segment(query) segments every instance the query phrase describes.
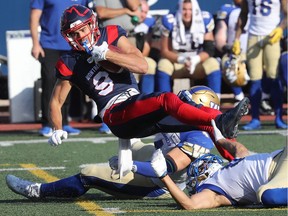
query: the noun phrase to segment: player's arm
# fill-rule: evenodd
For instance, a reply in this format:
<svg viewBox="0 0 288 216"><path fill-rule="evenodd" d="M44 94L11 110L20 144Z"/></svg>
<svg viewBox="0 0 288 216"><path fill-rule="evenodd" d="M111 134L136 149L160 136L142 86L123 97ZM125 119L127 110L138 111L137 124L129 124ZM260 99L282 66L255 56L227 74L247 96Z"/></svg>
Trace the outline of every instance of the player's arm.
<svg viewBox="0 0 288 216"><path fill-rule="evenodd" d="M286 27L287 29L287 0L281 0L281 8L283 15L282 21L281 22L279 26L280 27L284 30Z"/></svg>
<svg viewBox="0 0 288 216"><path fill-rule="evenodd" d="M61 109L70 91L72 86L68 80L65 80L57 79L50 101L50 119L54 130L62 130L62 116Z"/></svg>
<svg viewBox="0 0 288 216"><path fill-rule="evenodd" d="M38 29L40 21L40 18L42 14L42 10L36 9L31 9L30 14L30 31L32 40L32 44L33 44L31 52L32 56L36 59L38 59L40 55L44 57L45 55L44 51L41 46L39 40Z"/></svg>
<svg viewBox="0 0 288 216"><path fill-rule="evenodd" d="M238 19L236 26L236 30L235 39L239 40L245 26L247 22L248 18L248 14L249 10L248 8L248 4L247 0L243 0L241 4L241 11L239 16Z"/></svg>
<svg viewBox="0 0 288 216"><path fill-rule="evenodd" d="M220 52L222 53L223 52L223 48L226 44L227 38L227 26L224 20L218 20L216 26L215 39L216 49Z"/></svg>
<svg viewBox="0 0 288 216"><path fill-rule="evenodd" d="M231 205L228 199L221 195L219 195L212 191L206 189L199 193L190 197L188 196L180 189L177 186L173 181L167 174L167 169L166 162L161 150L159 149L154 152L152 157L151 164L155 173L161 180L165 185L176 202L183 208L187 210L195 209L212 208L218 207L224 205Z"/></svg>
<svg viewBox="0 0 288 216"><path fill-rule="evenodd" d="M148 69L148 65L144 57L140 51L140 50L133 46L125 36L121 36L118 41L117 46L121 51L119 52L109 49L106 54L106 60L110 61L124 68L125 68L134 73L143 74L147 73Z"/></svg>

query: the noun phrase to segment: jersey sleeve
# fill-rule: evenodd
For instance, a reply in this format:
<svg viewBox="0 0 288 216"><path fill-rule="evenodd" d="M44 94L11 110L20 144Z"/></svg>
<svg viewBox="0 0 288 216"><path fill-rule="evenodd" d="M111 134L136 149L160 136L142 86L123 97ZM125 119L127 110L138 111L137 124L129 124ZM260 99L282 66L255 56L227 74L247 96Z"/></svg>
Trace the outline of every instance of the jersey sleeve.
<svg viewBox="0 0 288 216"><path fill-rule="evenodd" d="M219 20L223 20L227 23L229 15L231 12L235 7L233 5L229 4L225 4L221 6L217 13L217 15L216 19Z"/></svg>
<svg viewBox="0 0 288 216"><path fill-rule="evenodd" d="M111 45L117 46L118 41L121 36L125 36L126 38L126 32L121 26L115 25L110 25L106 27L107 41L108 44Z"/></svg>
<svg viewBox="0 0 288 216"><path fill-rule="evenodd" d="M163 36L168 37L170 33L173 29L173 26L175 18L173 14L169 14L162 17L162 22L161 29L162 35L165 35Z"/></svg>
<svg viewBox="0 0 288 216"><path fill-rule="evenodd" d="M56 77L63 80L70 80L70 79L73 74L73 72L68 65L73 65L75 64L74 60L72 61L71 62L72 58L69 58L65 55L64 55L60 57L57 62L55 68L56 73Z"/></svg>
<svg viewBox="0 0 288 216"><path fill-rule="evenodd" d="M206 33L211 32L214 30L215 26L215 24L212 14L206 11L202 11L202 15L204 22L205 27L205 31Z"/></svg>

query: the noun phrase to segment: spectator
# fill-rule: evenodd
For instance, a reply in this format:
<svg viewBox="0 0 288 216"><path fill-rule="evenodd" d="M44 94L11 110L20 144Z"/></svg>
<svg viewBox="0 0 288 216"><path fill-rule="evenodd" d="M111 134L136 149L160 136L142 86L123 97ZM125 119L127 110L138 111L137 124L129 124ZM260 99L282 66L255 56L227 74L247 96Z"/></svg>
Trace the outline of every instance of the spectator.
<svg viewBox="0 0 288 216"><path fill-rule="evenodd" d="M283 29L287 28L287 1L285 0L271 2L267 5L259 1L254 2L246 0L243 0L241 7L241 12L238 19L235 40L233 44L232 50L234 54L239 55L241 51L239 38L246 24L249 15L250 19L249 30L247 54L247 64L251 79L250 84L250 91L252 120L242 128L245 130L254 130L262 128L259 116L259 111L261 99L261 91L262 93L261 83L263 75L263 69L265 68L266 75L271 87L271 97L273 102L275 113L275 124L276 128L287 129L287 124L282 120L283 100L283 92L279 85L279 81L277 77L280 54L280 40L283 34ZM283 12L282 20L280 19L281 11Z"/></svg>
<svg viewBox="0 0 288 216"><path fill-rule="evenodd" d="M156 73L156 90L161 91L167 91L171 92L171 81L175 78L180 78L201 79L206 78L207 82L207 86L211 88L217 95L220 99L221 93L221 73L218 61L214 57L213 59L215 49L213 32L214 26L214 20L210 13L201 11L199 6L197 0L183 0L179 2L179 7L175 16L171 14L164 16L162 20L163 28L161 40L161 54L162 58L158 63L158 69Z"/></svg>
<svg viewBox="0 0 288 216"><path fill-rule="evenodd" d="M58 59L62 53L71 49L62 37L60 31L60 25L59 21L64 9L73 4L77 3L88 6L90 0L75 0L77 1L63 0L60 1L56 0L51 1L43 0L31 0L30 9L31 7L30 16L30 28L33 45L31 53L34 58L38 60L41 64L42 93L41 107L42 111L42 129L39 131L40 135L46 136L48 137L52 135L52 128L49 122L49 103L50 99L56 79L55 72L55 66ZM63 130L67 131L71 135L78 135L81 131L68 125L68 112L69 108L68 99L62 109L63 121ZM38 33L40 25L41 29L40 38Z"/></svg>

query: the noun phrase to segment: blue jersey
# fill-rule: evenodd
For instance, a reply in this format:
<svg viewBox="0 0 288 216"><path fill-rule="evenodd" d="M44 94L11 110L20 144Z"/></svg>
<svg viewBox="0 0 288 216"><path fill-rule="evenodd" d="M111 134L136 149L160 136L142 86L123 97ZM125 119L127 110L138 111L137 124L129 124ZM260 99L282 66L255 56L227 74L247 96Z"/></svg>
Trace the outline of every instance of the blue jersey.
<svg viewBox="0 0 288 216"><path fill-rule="evenodd" d="M56 74L57 78L61 79L68 80L72 83L77 86L87 95L95 101L97 105L98 111L101 111L109 101L111 99L115 96L120 94L131 88L134 88L138 90L138 86L133 74L126 70L124 70L120 73L111 73L106 70L98 64L92 63L88 63L87 59L91 56L85 52L71 51L63 55L62 55L56 65ZM108 26L104 28L100 28L100 36L97 42L98 45L102 44L104 40L110 45L116 46L119 38L126 35L126 31L119 26L113 25L115 26Z"/></svg>
<svg viewBox="0 0 288 216"><path fill-rule="evenodd" d="M40 43L43 48L59 50L70 50L71 48L62 36L60 32L60 19L65 9L74 4L79 4L88 7L92 8L93 4L91 0L31 0L30 5L30 9L38 9L42 11L40 19L41 32L40 35Z"/></svg>

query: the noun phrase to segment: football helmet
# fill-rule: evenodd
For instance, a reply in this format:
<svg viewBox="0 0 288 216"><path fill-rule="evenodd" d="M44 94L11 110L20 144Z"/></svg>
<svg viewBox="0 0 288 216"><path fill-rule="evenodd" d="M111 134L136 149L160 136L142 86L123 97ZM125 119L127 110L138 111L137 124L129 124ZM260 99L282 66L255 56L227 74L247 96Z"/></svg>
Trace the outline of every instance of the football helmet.
<svg viewBox="0 0 288 216"><path fill-rule="evenodd" d="M88 52L92 50L92 46L97 43L97 39L100 34L97 21L97 15L90 9L84 6L80 5L72 5L63 12L61 19L61 34L69 44L74 50L82 51L86 51ZM81 37L77 37L75 34L75 31L85 26L88 25L89 29L89 33Z"/></svg>
<svg viewBox="0 0 288 216"><path fill-rule="evenodd" d="M199 86L193 86L189 91L187 90L183 90L178 93L178 96L182 101L187 102L193 101L194 102L197 104L201 104L201 105L219 110L220 108L220 101L218 97L214 91L210 88L206 86L202 85L197 85Z"/></svg>
<svg viewBox="0 0 288 216"><path fill-rule="evenodd" d="M241 87L246 85L250 79L249 75L248 75L245 62L240 55L227 54L223 56L222 61L222 70L223 78L226 83L231 86Z"/></svg>
<svg viewBox="0 0 288 216"><path fill-rule="evenodd" d="M198 158L192 162L191 163L188 168L187 171L188 178L186 183L187 189L190 195L195 194L196 192L197 187L200 183L202 181L210 177L211 176L222 167L223 161L219 156L209 153L204 155L203 155Z"/></svg>

